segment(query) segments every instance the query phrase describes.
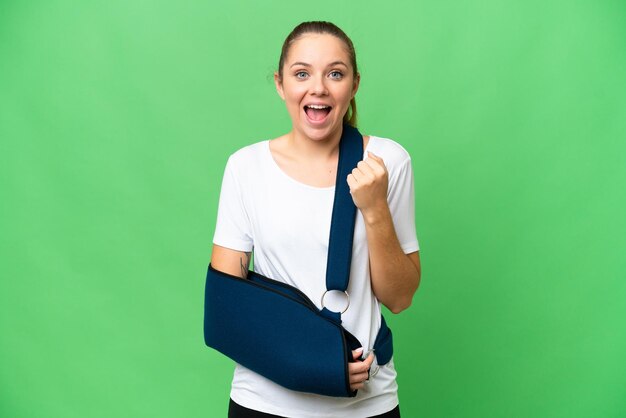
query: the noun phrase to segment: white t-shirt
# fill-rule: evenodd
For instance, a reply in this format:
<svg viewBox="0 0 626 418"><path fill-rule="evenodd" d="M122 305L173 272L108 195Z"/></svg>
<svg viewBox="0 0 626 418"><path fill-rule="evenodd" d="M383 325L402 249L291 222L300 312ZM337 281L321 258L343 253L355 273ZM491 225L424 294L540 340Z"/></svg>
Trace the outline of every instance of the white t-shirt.
<svg viewBox="0 0 626 418"><path fill-rule="evenodd" d="M321 309L321 298L325 290L325 278L329 234L335 187L319 188L303 184L288 176L275 162L270 151L269 139L243 148L231 155L225 169L220 198L216 228L213 243L220 246L244 252L254 252L254 271L271 278L298 287ZM391 359L354 398L337 398L289 390L240 365L236 366L231 391L231 398L242 406L266 413L290 417L367 417L384 413L394 408L398 403L395 368ZM364 154L369 150L383 159L389 174L388 201L398 239L404 252L408 254L419 250L415 229L413 176L410 156L400 145L389 139L371 136ZM371 349L380 326L380 305L371 288L366 231L361 213L357 211L349 287L350 307L342 316L343 326L359 339L366 352Z"/></svg>

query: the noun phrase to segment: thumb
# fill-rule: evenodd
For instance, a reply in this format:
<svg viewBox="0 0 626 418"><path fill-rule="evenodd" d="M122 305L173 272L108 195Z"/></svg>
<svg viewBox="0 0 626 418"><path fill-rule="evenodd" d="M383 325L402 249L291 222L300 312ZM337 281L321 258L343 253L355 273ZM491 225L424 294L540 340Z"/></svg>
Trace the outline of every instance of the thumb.
<svg viewBox="0 0 626 418"><path fill-rule="evenodd" d="M377 155L370 151L368 151L368 156L379 162L383 162L383 159Z"/></svg>
<svg viewBox="0 0 626 418"><path fill-rule="evenodd" d="M352 351L353 358L354 360L358 360L361 356L363 352L363 348L362 347Z"/></svg>

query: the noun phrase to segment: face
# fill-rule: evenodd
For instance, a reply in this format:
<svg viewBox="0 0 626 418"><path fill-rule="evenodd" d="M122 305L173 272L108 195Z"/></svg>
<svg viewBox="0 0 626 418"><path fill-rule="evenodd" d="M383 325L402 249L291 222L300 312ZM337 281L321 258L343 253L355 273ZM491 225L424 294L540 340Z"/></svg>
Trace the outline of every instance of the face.
<svg viewBox="0 0 626 418"><path fill-rule="evenodd" d="M350 101L357 92L360 76L354 77L349 55L345 45L339 38L329 34L305 34L293 43L284 62L282 80L276 72L275 81L278 93L284 101L291 118L294 131L298 134L313 140L323 140L340 131L343 123L343 117L349 107Z"/></svg>

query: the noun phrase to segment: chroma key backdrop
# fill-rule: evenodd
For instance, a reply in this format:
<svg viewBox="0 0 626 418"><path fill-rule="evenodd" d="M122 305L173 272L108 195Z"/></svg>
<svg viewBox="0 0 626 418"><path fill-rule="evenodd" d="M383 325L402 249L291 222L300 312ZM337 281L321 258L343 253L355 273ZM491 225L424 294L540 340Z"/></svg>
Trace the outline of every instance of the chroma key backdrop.
<svg viewBox="0 0 626 418"><path fill-rule="evenodd" d="M225 417L234 362L204 346L202 334L204 280L209 259L221 179L228 156L244 145L281 135L290 129L290 118L272 83L283 39L297 23L307 20L331 20L343 28L355 42L362 80L357 97L362 132L395 139L410 152L415 176L417 230L423 267L422 284L409 311L386 315L395 337L395 354L402 416L412 418L620 418L626 416L626 10L624 1L341 1L291 2L281 1L25 1L0 1L0 418L179 417Z"/></svg>

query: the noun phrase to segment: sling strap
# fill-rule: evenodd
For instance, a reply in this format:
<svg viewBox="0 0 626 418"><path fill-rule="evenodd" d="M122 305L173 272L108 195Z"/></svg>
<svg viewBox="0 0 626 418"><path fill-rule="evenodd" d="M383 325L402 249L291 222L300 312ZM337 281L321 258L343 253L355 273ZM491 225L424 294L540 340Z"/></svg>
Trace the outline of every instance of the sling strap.
<svg viewBox="0 0 626 418"><path fill-rule="evenodd" d="M350 193L347 177L362 159L364 153L362 136L358 130L348 124L344 124L342 135L339 146L339 157L329 242L326 276L326 285L327 291L334 290L346 292L349 282L352 257L353 240L357 209ZM384 365L392 358L393 350L391 332L381 314L381 325L373 346L378 364ZM324 306L321 313L326 317L341 324L341 313L330 311Z"/></svg>
<svg viewBox="0 0 626 418"><path fill-rule="evenodd" d="M343 128L343 132L339 147L339 156L329 241L326 275L326 286L328 290L346 291L349 280L352 255L353 235L356 217L356 207L352 199L346 179L362 158L363 154L363 141L362 137L357 129L347 124Z"/></svg>

